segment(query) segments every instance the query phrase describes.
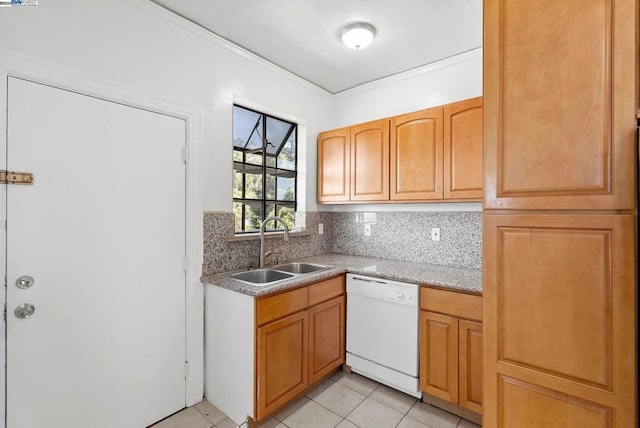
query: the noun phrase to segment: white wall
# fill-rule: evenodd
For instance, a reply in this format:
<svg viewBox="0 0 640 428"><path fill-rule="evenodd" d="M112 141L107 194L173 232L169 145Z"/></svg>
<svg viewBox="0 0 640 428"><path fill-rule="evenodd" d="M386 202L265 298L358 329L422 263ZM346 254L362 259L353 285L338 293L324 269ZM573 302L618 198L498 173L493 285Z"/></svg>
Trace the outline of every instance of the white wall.
<svg viewBox="0 0 640 428"><path fill-rule="evenodd" d="M376 81L335 95L333 118L334 128L346 126L441 105L482 95L482 49L480 48L394 76Z"/></svg>
<svg viewBox="0 0 640 428"><path fill-rule="evenodd" d="M192 24L180 19L147 0L58 0L40 1L37 7L0 8L0 46L77 69L183 103L200 106L204 109L203 133L204 147L204 210L231 211L232 168L231 157L231 107L235 97L250 100L275 112L286 113L306 122L308 135L314 142L318 131L332 127L329 114L332 100L328 93L251 55ZM308 150L308 162L315 177L315 150ZM310 185L307 200L315 201L315 185Z"/></svg>

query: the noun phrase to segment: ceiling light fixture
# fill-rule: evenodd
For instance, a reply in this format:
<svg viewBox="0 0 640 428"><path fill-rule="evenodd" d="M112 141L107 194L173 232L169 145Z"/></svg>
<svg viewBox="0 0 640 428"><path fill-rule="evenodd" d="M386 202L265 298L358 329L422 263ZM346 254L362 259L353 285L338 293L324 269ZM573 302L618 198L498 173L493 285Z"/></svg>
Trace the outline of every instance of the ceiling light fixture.
<svg viewBox="0 0 640 428"><path fill-rule="evenodd" d="M372 41L376 33L375 28L370 24L361 22L346 25L342 30L340 34L340 37L344 45L351 49L358 50L366 48Z"/></svg>

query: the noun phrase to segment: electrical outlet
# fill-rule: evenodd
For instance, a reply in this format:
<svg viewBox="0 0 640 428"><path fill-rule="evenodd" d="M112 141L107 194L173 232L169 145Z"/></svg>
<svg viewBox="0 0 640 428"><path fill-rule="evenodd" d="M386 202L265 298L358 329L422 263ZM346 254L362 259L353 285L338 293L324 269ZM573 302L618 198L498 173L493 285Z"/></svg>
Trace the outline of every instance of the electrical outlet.
<svg viewBox="0 0 640 428"><path fill-rule="evenodd" d="M431 231L431 237L432 241L440 241L440 229L438 228L432 228Z"/></svg>
<svg viewBox="0 0 640 428"><path fill-rule="evenodd" d="M319 235L323 235L324 233L324 225L323 223L319 223L318 226L318 233Z"/></svg>
<svg viewBox="0 0 640 428"><path fill-rule="evenodd" d="M371 225L369 224L365 224L364 228L364 232L365 236L370 236L371 234Z"/></svg>

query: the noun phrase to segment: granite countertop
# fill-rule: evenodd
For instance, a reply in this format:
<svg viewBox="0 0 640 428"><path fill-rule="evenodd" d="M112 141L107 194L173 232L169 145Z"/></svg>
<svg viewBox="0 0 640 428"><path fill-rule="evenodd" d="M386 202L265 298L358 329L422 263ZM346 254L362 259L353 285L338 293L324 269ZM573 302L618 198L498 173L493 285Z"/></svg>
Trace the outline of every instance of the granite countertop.
<svg viewBox="0 0 640 428"><path fill-rule="evenodd" d="M482 295L482 269L475 269L463 268L366 257L335 254L327 254L294 260L324 265L333 266L329 269L299 276L266 286L256 286L239 282L228 277L229 272L225 273L203 275L201 279L202 283L221 287L248 295L256 297L316 282L342 274L346 272L405 282L430 285L449 290Z"/></svg>

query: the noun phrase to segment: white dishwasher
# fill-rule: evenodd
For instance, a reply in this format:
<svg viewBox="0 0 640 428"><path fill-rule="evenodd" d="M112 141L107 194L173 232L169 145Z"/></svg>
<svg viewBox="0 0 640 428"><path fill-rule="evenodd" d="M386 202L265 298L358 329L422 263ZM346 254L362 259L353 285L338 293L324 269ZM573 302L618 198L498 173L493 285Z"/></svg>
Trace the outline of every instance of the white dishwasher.
<svg viewBox="0 0 640 428"><path fill-rule="evenodd" d="M418 375L419 370L418 329L419 322L418 285L387 280L348 273L346 287L347 293L346 364L354 371L418 398L422 396L419 386Z"/></svg>

